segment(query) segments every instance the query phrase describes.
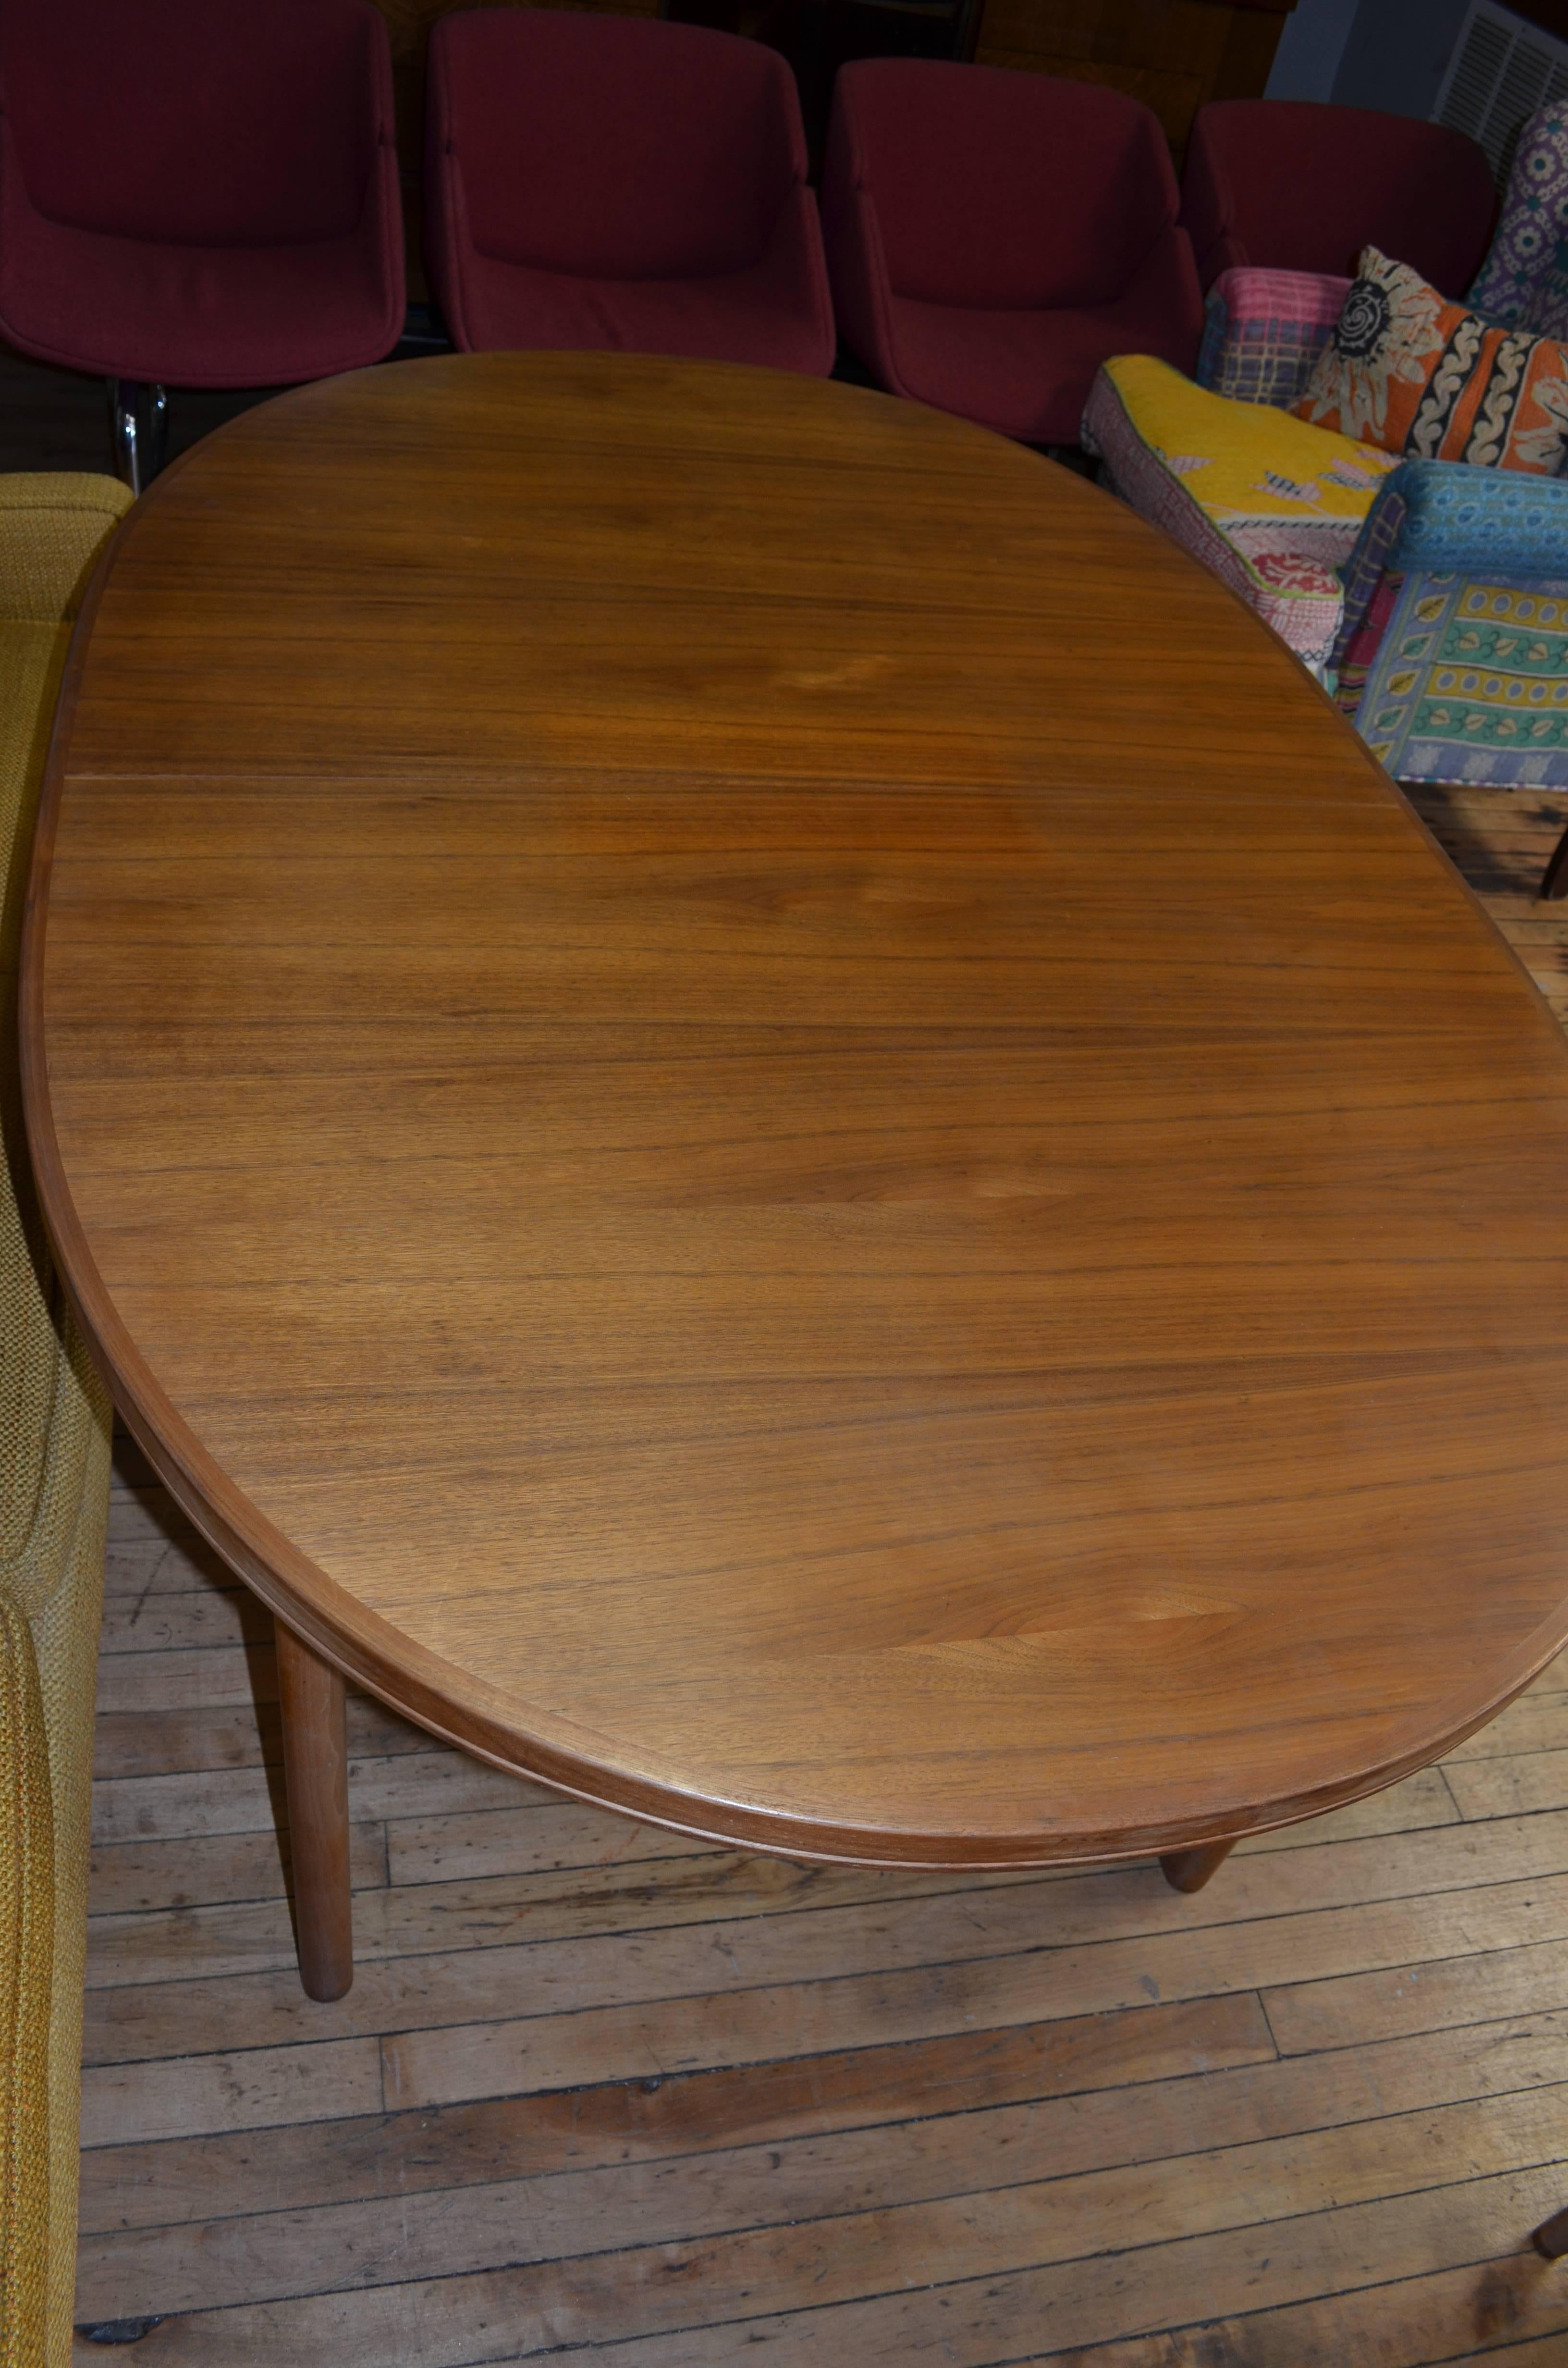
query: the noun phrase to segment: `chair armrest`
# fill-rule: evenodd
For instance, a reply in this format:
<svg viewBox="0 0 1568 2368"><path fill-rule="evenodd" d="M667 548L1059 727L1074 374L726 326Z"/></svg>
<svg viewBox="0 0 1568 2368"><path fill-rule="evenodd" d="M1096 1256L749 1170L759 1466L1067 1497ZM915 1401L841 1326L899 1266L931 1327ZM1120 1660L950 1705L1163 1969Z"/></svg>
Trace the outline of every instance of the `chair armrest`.
<svg viewBox="0 0 1568 2368"><path fill-rule="evenodd" d="M820 219L832 300L839 334L888 393L907 394L897 370L892 327L892 288L875 205L862 180L862 162L850 108L835 107L830 120L819 196Z"/></svg>
<svg viewBox="0 0 1568 2368"><path fill-rule="evenodd" d="M1404 462L1383 481L1343 573L1345 595L1341 626L1332 662L1337 667L1366 620L1378 588L1387 575L1415 572L1513 579L1568 575L1568 481L1517 471L1423 460Z"/></svg>
<svg viewBox="0 0 1568 2368"><path fill-rule="evenodd" d="M1519 576L1568 575L1568 480L1512 470L1423 460L1406 461L1385 481L1362 534L1369 537L1380 508L1398 505L1401 512L1395 531L1388 539L1384 565L1389 569Z"/></svg>
<svg viewBox="0 0 1568 2368"><path fill-rule="evenodd" d="M74 620L87 581L102 552L106 537L131 505L131 491L110 476L82 473L29 472L0 475L0 632L12 623L58 624Z"/></svg>
<svg viewBox="0 0 1568 2368"><path fill-rule="evenodd" d="M9 1590L0 1585L0 1779L6 1803L4 1850L5 1899L0 1907L0 1975L6 2001L6 2045L0 2075L0 2172L5 2183L5 2208L0 2214L0 2277L6 2297L6 2349L15 2359L43 2362L48 2324L51 2195L50 2039L54 1977L55 1872L47 1736L33 1639L25 1612Z"/></svg>
<svg viewBox="0 0 1568 2368"><path fill-rule="evenodd" d="M1336 276L1244 268L1228 269L1215 281L1207 300L1205 330L1197 375L1199 385L1232 399L1287 407L1299 397L1340 314L1351 281Z"/></svg>
<svg viewBox="0 0 1568 2368"><path fill-rule="evenodd" d="M825 378L834 369L836 351L836 330L817 199L809 186L798 181L786 191L760 257L760 268L767 275L778 302L797 304L810 313L816 339L816 353L808 367ZM801 368L806 367L803 344Z"/></svg>

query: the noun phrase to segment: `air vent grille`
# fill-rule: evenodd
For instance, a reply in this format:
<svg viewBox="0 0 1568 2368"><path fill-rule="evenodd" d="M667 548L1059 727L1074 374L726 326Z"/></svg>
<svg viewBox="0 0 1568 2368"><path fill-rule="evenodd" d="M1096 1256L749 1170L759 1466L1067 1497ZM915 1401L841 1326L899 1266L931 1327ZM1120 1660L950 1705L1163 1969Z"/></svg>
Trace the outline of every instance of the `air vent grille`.
<svg viewBox="0 0 1568 2368"><path fill-rule="evenodd" d="M1506 180L1522 123L1541 106L1568 96L1568 47L1490 0L1472 0L1431 119L1466 133L1483 146L1500 188Z"/></svg>

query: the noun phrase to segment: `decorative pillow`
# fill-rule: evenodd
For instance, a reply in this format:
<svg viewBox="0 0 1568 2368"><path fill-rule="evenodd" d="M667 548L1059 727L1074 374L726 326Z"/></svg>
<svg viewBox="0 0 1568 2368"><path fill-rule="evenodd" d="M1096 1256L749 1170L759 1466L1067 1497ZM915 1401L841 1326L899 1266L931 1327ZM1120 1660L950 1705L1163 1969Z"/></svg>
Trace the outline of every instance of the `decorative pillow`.
<svg viewBox="0 0 1568 2368"><path fill-rule="evenodd" d="M1150 356L1115 358L1102 368L1093 385L1082 429L1084 446L1104 457L1111 488L1221 578L1311 666L1325 663L1341 626L1344 595L1338 572L1350 556L1380 486L1399 463L1393 457L1304 424L1285 410L1227 399L1200 389L1170 366Z"/></svg>
<svg viewBox="0 0 1568 2368"><path fill-rule="evenodd" d="M1557 474L1568 455L1568 350L1556 342L1487 324L1480 316L1445 300L1413 269L1367 247L1337 324L1295 409L1298 416L1403 455Z"/></svg>
<svg viewBox="0 0 1568 2368"><path fill-rule="evenodd" d="M1233 266L1218 276L1207 296L1205 329L1196 376L1200 387L1232 399L1286 408L1297 402L1306 387L1315 363L1338 322L1351 282L1348 277Z"/></svg>
<svg viewBox="0 0 1568 2368"><path fill-rule="evenodd" d="M1562 339L1568 332L1568 107L1560 101L1540 108L1520 130L1502 215L1491 250L1469 293L1468 302L1491 321Z"/></svg>

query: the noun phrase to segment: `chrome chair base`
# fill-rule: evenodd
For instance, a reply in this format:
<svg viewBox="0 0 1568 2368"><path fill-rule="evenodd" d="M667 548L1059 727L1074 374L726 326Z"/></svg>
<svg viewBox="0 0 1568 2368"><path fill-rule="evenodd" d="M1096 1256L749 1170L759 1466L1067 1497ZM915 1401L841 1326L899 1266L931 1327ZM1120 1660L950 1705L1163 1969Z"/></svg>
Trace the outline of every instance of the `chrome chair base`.
<svg viewBox="0 0 1568 2368"><path fill-rule="evenodd" d="M112 378L107 381L111 451L115 474L136 495L140 495L164 467L167 455L167 395L164 385Z"/></svg>

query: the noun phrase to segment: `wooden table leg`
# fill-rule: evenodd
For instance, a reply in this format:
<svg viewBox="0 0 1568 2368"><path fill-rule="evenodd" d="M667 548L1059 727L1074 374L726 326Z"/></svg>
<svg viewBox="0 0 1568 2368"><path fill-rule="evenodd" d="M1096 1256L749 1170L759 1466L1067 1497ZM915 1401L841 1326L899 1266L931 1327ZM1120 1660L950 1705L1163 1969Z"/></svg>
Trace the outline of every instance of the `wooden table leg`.
<svg viewBox="0 0 1568 2368"><path fill-rule="evenodd" d="M300 1974L307 1996L324 2003L343 1997L353 1979L345 1687L341 1675L316 1657L280 1621L275 1626Z"/></svg>
<svg viewBox="0 0 1568 2368"><path fill-rule="evenodd" d="M1167 1882L1178 1891L1189 1894L1198 1892L1206 1884L1234 1847L1233 1839L1162 1855L1160 1862Z"/></svg>
<svg viewBox="0 0 1568 2368"><path fill-rule="evenodd" d="M1537 2249L1548 2259L1556 2260L1568 2254L1568 2207L1535 2229L1532 2240Z"/></svg>

